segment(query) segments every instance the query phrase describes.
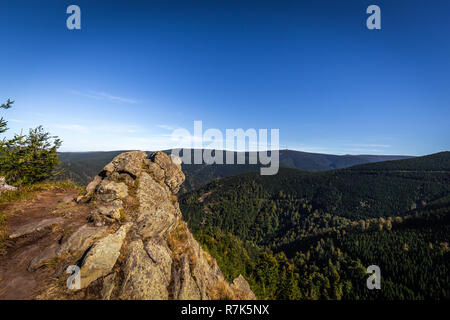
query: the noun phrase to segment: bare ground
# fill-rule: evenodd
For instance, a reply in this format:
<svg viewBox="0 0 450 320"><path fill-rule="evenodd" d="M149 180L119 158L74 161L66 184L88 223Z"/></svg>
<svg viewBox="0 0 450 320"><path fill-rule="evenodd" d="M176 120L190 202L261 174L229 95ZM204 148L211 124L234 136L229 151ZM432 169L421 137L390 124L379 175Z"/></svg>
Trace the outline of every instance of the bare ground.
<svg viewBox="0 0 450 320"><path fill-rule="evenodd" d="M21 299L34 299L50 285L54 285L58 275L64 272L65 262L55 259L35 271L28 271L31 260L53 244L60 243L67 235L80 226L86 223L87 216L90 212L89 204L76 204L74 199L79 192L75 190L50 190L38 192L32 200L24 200L0 206L0 212L7 214L7 232L10 236L25 225L37 223L45 219L63 218L61 223L53 225L13 239L7 239L3 250L0 254L0 300Z"/></svg>

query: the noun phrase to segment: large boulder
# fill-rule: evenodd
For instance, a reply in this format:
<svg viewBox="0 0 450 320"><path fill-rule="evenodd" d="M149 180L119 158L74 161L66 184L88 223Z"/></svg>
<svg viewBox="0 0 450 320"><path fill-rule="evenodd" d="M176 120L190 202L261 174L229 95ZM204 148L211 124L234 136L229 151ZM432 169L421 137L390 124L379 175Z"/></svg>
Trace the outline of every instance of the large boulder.
<svg viewBox="0 0 450 320"><path fill-rule="evenodd" d="M114 172L122 173L123 172L130 174L134 178L140 174L142 170L142 164L144 160L147 156L146 152L140 151L133 151L129 152L122 153L114 158L111 162L106 165L102 171L104 174L109 175Z"/></svg>
<svg viewBox="0 0 450 320"><path fill-rule="evenodd" d="M178 259L178 265L177 269L173 272L173 285L174 299L181 300L194 300L207 299L204 289L197 286L197 284L192 275L190 265L190 260L188 255L182 254Z"/></svg>
<svg viewBox="0 0 450 320"><path fill-rule="evenodd" d="M128 194L128 188L126 184L122 182L118 182L107 180L109 179L104 179L98 186L96 192L96 199L105 202L113 201L119 199L126 197Z"/></svg>
<svg viewBox="0 0 450 320"><path fill-rule="evenodd" d="M179 191L179 187L185 179L185 176L181 169L181 161L177 158L170 157L162 152L156 152L151 155L151 160L161 168L164 172L164 181L171 191L171 192L175 194Z"/></svg>
<svg viewBox="0 0 450 320"><path fill-rule="evenodd" d="M125 224L120 227L118 231L99 240L88 252L82 263L81 270L81 287L83 288L88 286L92 282L110 273L116 262L120 254L123 242L131 224Z"/></svg>
<svg viewBox="0 0 450 320"><path fill-rule="evenodd" d="M16 190L17 188L13 186L8 185L6 182L6 181L5 177L0 177L0 193L8 191Z"/></svg>
<svg viewBox="0 0 450 320"><path fill-rule="evenodd" d="M178 160L162 152L155 152L149 157L143 151L133 151L120 154L111 161L88 186L83 200L91 202L92 210L89 220L94 223L85 224L69 236L64 237L61 245L51 246L35 259L30 268L34 270L53 257L70 257L72 264L81 265L81 289L96 293L101 299L209 299L254 298L248 284L243 277L237 278L231 286L225 279L215 259L205 252L194 238L183 221L176 195L185 178Z"/></svg>
<svg viewBox="0 0 450 320"><path fill-rule="evenodd" d="M129 254L124 267L124 280L120 296L123 299L156 300L167 300L169 297L169 292L170 278L167 277L164 271L155 260L152 259L145 249L142 240L139 239L130 243L129 248Z"/></svg>
<svg viewBox="0 0 450 320"><path fill-rule="evenodd" d="M53 243L53 244L46 248L39 254L32 259L28 266L28 270L30 271L34 271L43 266L50 260L56 257L57 255L58 245L57 243Z"/></svg>
<svg viewBox="0 0 450 320"><path fill-rule="evenodd" d="M64 221L64 219L60 217L55 217L57 218L50 218L38 221L32 222L28 224L21 226L13 231L9 236L10 239L14 239L23 236L36 232L44 230L44 229L55 225L62 224Z"/></svg>
<svg viewBox="0 0 450 320"><path fill-rule="evenodd" d="M255 294L252 291L248 283L244 278L242 275L240 275L234 279L232 284L231 287L236 297L237 298L241 300L255 300L256 298Z"/></svg>
<svg viewBox="0 0 450 320"><path fill-rule="evenodd" d="M143 172L140 178L137 194L137 198L140 204L136 221L138 225L139 232L144 239L152 238L163 238L172 229L176 222L177 218L177 214L176 207L170 202L170 193L167 187L158 183L150 175L145 172Z"/></svg>
<svg viewBox="0 0 450 320"><path fill-rule="evenodd" d="M28 271L33 271L47 264L51 260L62 256L69 255L78 258L97 240L106 235L107 230L105 227L99 228L87 225L83 225L59 245L58 243L54 243L46 248L38 255L32 259L28 267Z"/></svg>
<svg viewBox="0 0 450 320"><path fill-rule="evenodd" d="M87 224L82 226L68 237L62 244L57 251L58 255L68 254L77 256L84 252L97 240L101 238L106 235L107 229L106 227L95 227Z"/></svg>
<svg viewBox="0 0 450 320"><path fill-rule="evenodd" d="M103 216L107 219L110 220L120 220L124 211L123 207L123 203L121 199L117 199L110 202L103 204L98 205L94 211L93 212L94 215L98 214Z"/></svg>

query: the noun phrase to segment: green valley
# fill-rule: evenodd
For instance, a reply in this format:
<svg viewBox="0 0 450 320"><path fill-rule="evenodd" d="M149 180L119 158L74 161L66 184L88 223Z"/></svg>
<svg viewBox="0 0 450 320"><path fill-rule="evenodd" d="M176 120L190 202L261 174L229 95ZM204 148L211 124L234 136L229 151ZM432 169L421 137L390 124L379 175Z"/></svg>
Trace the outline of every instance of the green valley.
<svg viewBox="0 0 450 320"><path fill-rule="evenodd" d="M240 273L245 274L259 298L292 299L441 299L450 297L450 256L448 251L450 199L450 151L423 157L359 165L350 168L320 172L308 172L282 167L276 176L261 176L256 172L250 172L214 181L195 191L182 195L180 203L184 218L199 241L217 259L222 270L230 279ZM366 267L374 264L380 266L382 275L382 290L368 290L366 286Z"/></svg>

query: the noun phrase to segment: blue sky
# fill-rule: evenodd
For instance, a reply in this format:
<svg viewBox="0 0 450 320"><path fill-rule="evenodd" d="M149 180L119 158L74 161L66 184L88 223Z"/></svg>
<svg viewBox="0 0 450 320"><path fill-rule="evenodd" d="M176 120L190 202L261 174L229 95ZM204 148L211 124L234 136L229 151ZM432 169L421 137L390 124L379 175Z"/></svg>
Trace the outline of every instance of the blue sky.
<svg viewBox="0 0 450 320"><path fill-rule="evenodd" d="M281 147L305 151L341 154L399 154L422 155L450 149L450 2L445 0L341 1L169 1L38 1L0 1L0 37L2 45L0 52L0 100L16 100L14 108L1 113L9 122L9 135L40 124L63 139L62 151L80 151L134 149L156 150L170 147L170 134L174 128L185 128L193 132L193 120L202 120L204 129L249 128L279 128ZM366 29L366 7L375 3L381 7L382 30ZM67 30L66 25L66 7L75 3L81 7L81 30Z"/></svg>

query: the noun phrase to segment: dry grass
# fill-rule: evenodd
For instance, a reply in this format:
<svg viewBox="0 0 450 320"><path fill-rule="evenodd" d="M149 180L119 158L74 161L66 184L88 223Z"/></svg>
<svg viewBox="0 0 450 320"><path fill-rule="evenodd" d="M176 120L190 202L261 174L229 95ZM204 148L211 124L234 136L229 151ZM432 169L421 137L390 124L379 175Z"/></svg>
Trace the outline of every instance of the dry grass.
<svg viewBox="0 0 450 320"><path fill-rule="evenodd" d="M123 203L123 209L120 213L121 221L125 221L127 217L127 216L134 217L135 217L138 212L140 204L138 199L137 194L139 183L139 177L137 177L132 185L128 184L127 183L128 191L128 195L122 199Z"/></svg>
<svg viewBox="0 0 450 320"><path fill-rule="evenodd" d="M27 186L22 186L15 190L5 192L0 194L0 205L8 204L12 202L23 200L27 200L33 198L38 191L55 190L80 190L80 194L85 188L81 187L74 182L69 180L64 181L52 182L45 182Z"/></svg>
<svg viewBox="0 0 450 320"><path fill-rule="evenodd" d="M129 195L122 199L124 206L125 210L126 208L127 213L130 212L137 212L139 208L140 204L138 199L135 197Z"/></svg>
<svg viewBox="0 0 450 320"><path fill-rule="evenodd" d="M172 251L173 257L174 260L178 260L181 255L186 254L188 256L191 269L195 267L198 263L197 258L193 249L188 242L188 230L185 222L180 220L175 228L167 237L167 242L169 246Z"/></svg>
<svg viewBox="0 0 450 320"><path fill-rule="evenodd" d="M218 281L217 281L213 287L208 288L208 293L212 300L234 300L235 298L234 294L228 283L223 279L222 279Z"/></svg>
<svg viewBox="0 0 450 320"><path fill-rule="evenodd" d="M55 257L49 260L44 263L45 266L51 268L56 268L60 263L61 262L59 257Z"/></svg>
<svg viewBox="0 0 450 320"><path fill-rule="evenodd" d="M203 253L204 257L206 260L209 266L212 267L215 265L215 260L205 249L204 247L203 249Z"/></svg>
<svg viewBox="0 0 450 320"><path fill-rule="evenodd" d="M58 203L57 207L52 212L53 214L58 215L62 215L75 209L76 208L76 204L74 201L71 201L67 202L62 202Z"/></svg>
<svg viewBox="0 0 450 320"><path fill-rule="evenodd" d="M176 194L172 194L171 196L170 194L170 200L173 204L177 202L178 202L178 198Z"/></svg>
<svg viewBox="0 0 450 320"><path fill-rule="evenodd" d="M186 246L187 238L187 228L184 222L183 221L179 221L176 226L174 230L167 236L167 241L173 253L177 254L182 253L182 249Z"/></svg>

